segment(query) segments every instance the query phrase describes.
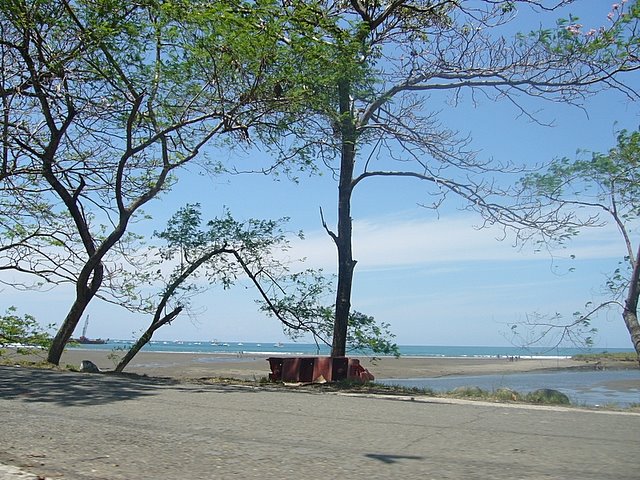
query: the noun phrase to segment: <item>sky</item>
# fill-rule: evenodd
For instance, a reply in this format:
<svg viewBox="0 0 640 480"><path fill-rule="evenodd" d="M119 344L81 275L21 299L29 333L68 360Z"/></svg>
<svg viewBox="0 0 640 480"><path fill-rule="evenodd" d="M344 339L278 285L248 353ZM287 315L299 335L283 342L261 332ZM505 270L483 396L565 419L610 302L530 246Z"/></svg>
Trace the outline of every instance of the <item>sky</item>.
<svg viewBox="0 0 640 480"><path fill-rule="evenodd" d="M612 226L583 233L563 250L536 253L531 245L515 248L511 239L499 240L501 231L475 228L481 219L448 203L437 213L419 206L424 200L424 185L409 179L376 179L359 184L353 200L355 274L352 307L390 325L398 345L512 345L509 326L535 315L560 313L567 318L589 301L601 299L602 285L625 251L621 238ZM578 149L604 152L615 145L615 131L622 129L636 129L640 123L640 109L621 95L611 92L586 100L584 110L564 104L536 103L539 115L554 126L540 126L519 115L509 102L472 104L465 102L455 108L442 103L440 118L452 128L471 135L471 147L486 158L517 161L531 165L560 157L574 158ZM183 172L173 190L145 210L153 217L153 228L161 228L172 213L186 203L201 203L203 219L214 218L227 206L236 219L289 217L290 231L304 230L305 240L292 240L291 258L307 258L302 268L313 267L336 273L336 249L322 227L319 212L320 206L330 227L336 224L337 185L330 175L301 176L299 183L257 175L210 178L193 165ZM287 341L278 322L258 311L255 301L257 295L247 282L242 282L227 291L216 285L193 300L193 311L159 330L154 338L161 340L179 340L265 342ZM62 287L44 293L18 292L9 288L0 289L0 305L15 305L20 312L33 314L41 323L60 322L72 303L72 288ZM150 317L131 313L96 300L87 310L90 320L88 335L95 338L133 339L149 324ZM618 312L612 312L598 319L595 343L601 348L631 347L629 337ZM607 14L609 2L585 2L598 7L590 14ZM638 74L626 80L640 88ZM237 161L232 152L214 152Z"/></svg>

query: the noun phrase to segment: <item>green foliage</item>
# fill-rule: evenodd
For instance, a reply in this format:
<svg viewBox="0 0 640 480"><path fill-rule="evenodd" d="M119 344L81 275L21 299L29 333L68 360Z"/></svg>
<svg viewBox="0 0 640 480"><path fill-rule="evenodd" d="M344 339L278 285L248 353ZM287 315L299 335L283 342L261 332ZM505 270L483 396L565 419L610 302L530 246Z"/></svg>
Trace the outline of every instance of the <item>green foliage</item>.
<svg viewBox="0 0 640 480"><path fill-rule="evenodd" d="M286 102L281 98L274 102L274 86L288 75L289 48L283 41L283 18L279 2L175 1L114 2L110 1L18 1L7 2L0 13L1 75L5 113L1 142L5 157L0 186L0 206L7 216L0 224L0 247L5 261L52 283L74 282L85 265L106 265L115 281L101 292L120 304L129 298L130 284L118 285L117 269L137 251L124 235L131 221L142 218L139 208L175 183L174 169L199 155L210 170L221 171L218 163L207 160L205 145L218 141L232 146L248 140L250 129L276 125ZM52 174L44 181L42 158L53 158Z"/></svg>
<svg viewBox="0 0 640 480"><path fill-rule="evenodd" d="M604 210L612 209L615 202L621 219L625 221L631 221L637 218L640 211L640 185L637 181L640 170L640 132L630 132L623 130L617 135L617 146L606 153L591 153L587 159L579 158L575 160L564 158L552 162L545 173L537 173L529 175L522 180L522 185L533 193L547 198L560 200L576 198L574 202L577 206L581 200L585 208L590 201L597 206L602 205Z"/></svg>
<svg viewBox="0 0 640 480"><path fill-rule="evenodd" d="M260 309L269 315L273 315L282 322L285 333L292 339L298 339L309 332L323 343L328 343L326 331L321 329L326 325L332 325L332 309L326 306L326 300L334 288L330 278L325 275L322 270L307 269L299 272L289 273L281 277L268 288L268 299L263 299L258 302Z"/></svg>
<svg viewBox="0 0 640 480"><path fill-rule="evenodd" d="M525 394L506 388L501 388L494 391L484 390L475 386L462 386L447 392L437 392L429 388L406 387L395 385L385 385L372 382L362 383L350 381L342 381L313 386L314 388L331 391L340 390L372 394L397 395L409 396L418 398L422 396L452 398L462 398L466 400L480 400L498 402L512 402L557 405L569 405L570 401L567 396L556 390L543 389Z"/></svg>
<svg viewBox="0 0 640 480"><path fill-rule="evenodd" d="M280 271L287 268L275 259L276 251L287 251L288 243L283 226L287 219L269 220L249 219L243 222L235 220L227 209L222 217L207 221L203 226L199 204L187 204L169 219L166 230L153 233L156 237L165 240L166 244L159 249L159 255L163 261L179 260L167 284L171 285L188 271L190 276L181 280L179 288L185 291L198 288L191 282L200 276L200 272L212 283L218 282L226 288L230 287L245 271L245 267L257 271L266 270L272 272ZM241 257L243 264L237 262Z"/></svg>
<svg viewBox="0 0 640 480"><path fill-rule="evenodd" d="M523 396L524 401L531 403L538 404L565 405L570 405L570 400L567 395L559 391L551 389L538 389Z"/></svg>
<svg viewBox="0 0 640 480"><path fill-rule="evenodd" d="M42 328L33 316L26 314L21 316L17 314L17 309L12 306L7 309L4 315L0 315L0 356L4 353L4 349L10 347L15 348L17 353L22 354L28 354L33 353L34 349L44 349L48 348L51 342L51 337L47 330Z"/></svg>
<svg viewBox="0 0 640 480"><path fill-rule="evenodd" d="M507 1L502 4L501 9L504 14L510 13L516 10L516 7L515 2L511 1Z"/></svg>
<svg viewBox="0 0 640 480"><path fill-rule="evenodd" d="M504 402L515 401L519 400L519 393L509 388L499 388L493 392L493 397L498 401Z"/></svg>
<svg viewBox="0 0 640 480"><path fill-rule="evenodd" d="M117 366L121 359L124 355L127 348L123 346L115 346L117 347L113 347L107 356L107 358L113 362L115 368L116 365Z"/></svg>
<svg viewBox="0 0 640 480"><path fill-rule="evenodd" d="M528 315L524 321L514 323L509 325L508 339L512 344L527 348L531 347L537 351L552 352L558 347L569 346L580 348L591 348L594 344L594 339L597 334L598 329L592 325L594 313L606 306L599 306L594 309L590 302L585 305L585 312L576 311L568 318L559 313L551 314L536 313Z"/></svg>
<svg viewBox="0 0 640 480"><path fill-rule="evenodd" d="M461 398L479 399L503 402L510 402L514 401L526 403L560 405L568 405L571 403L568 397L564 394L556 390L548 389L541 389L525 394L520 394L519 392L506 388L501 388L494 391L487 391L475 386L464 386L453 389L445 395Z"/></svg>
<svg viewBox="0 0 640 480"><path fill-rule="evenodd" d="M170 259L176 250L187 256L191 250L201 246L206 242L205 233L200 230L202 221L201 219L200 204L188 204L184 207L179 209L168 221L165 230L158 232L154 232L155 236L166 241L167 247L162 253L163 259Z"/></svg>
<svg viewBox="0 0 640 480"><path fill-rule="evenodd" d="M617 63L632 69L629 60L633 61L634 56L638 50L639 42L635 32L637 22L640 17L640 5L636 0L630 4L625 1L613 4L607 18L603 18L600 25L589 28L580 23L580 18L570 14L565 18L557 19L555 28L542 29L531 32L527 35L520 34L519 38L523 45L532 41L536 43L550 53L559 57L563 57L570 61L583 60L594 64L609 65Z"/></svg>
<svg viewBox="0 0 640 480"><path fill-rule="evenodd" d="M616 353L606 352L600 352L598 353L593 353L577 354L572 357L572 359L577 361L594 362L606 361L625 362L632 362L636 363L639 361L638 354L634 352L627 352L629 353L621 352Z"/></svg>
<svg viewBox="0 0 640 480"><path fill-rule="evenodd" d="M396 336L391 332L389 323L376 323L374 317L366 315L360 312L354 311L350 313L347 334L347 349L366 353L371 352L377 355L381 355L399 357L400 353L398 346L391 340Z"/></svg>
<svg viewBox="0 0 640 480"><path fill-rule="evenodd" d="M529 195L536 207L550 212L548 223L556 224L556 235L550 239L562 243L584 228L604 226L607 222L612 222L622 237L623 248L617 268L611 273L606 281L608 299L598 305L587 304L584 312L574 312L572 321L561 323L558 313L554 318L528 324L540 333L536 335L539 341L555 329L561 338L581 339L586 346L591 346L596 329L590 324L599 312L609 308L631 309L635 314L639 291L636 287L638 280L637 255L633 237L640 215L640 131L621 130L617 135L617 145L605 153L580 152L577 159L560 158L551 162L544 172L527 175L521 182L525 196ZM627 326L634 345L638 346L635 321L630 318Z"/></svg>
<svg viewBox="0 0 640 480"><path fill-rule="evenodd" d="M334 282L321 271L309 269L282 277L275 288L270 288L270 302L259 301L262 310L283 320L285 333L293 339L310 334L320 343L330 345L334 327L335 309L327 300L333 292ZM400 356L399 347L392 341L395 336L391 331L389 323L378 324L373 317L353 310L349 317L347 333L347 351L358 352L369 355Z"/></svg>
<svg viewBox="0 0 640 480"><path fill-rule="evenodd" d="M379 355L399 357L400 355L399 347L392 341L395 336L391 331L389 324L383 322L378 324L373 317L357 311L350 312L347 330L347 337L346 348L347 352L358 352L367 355ZM331 338L333 332L335 308L332 306L323 308L323 321L318 330L327 341Z"/></svg>
<svg viewBox="0 0 640 480"><path fill-rule="evenodd" d="M151 299L149 310L153 312L153 318L150 325L121 360L115 352L109 357L117 363L115 371L122 371L139 350L150 340L157 329L172 322L189 304L193 296L209 288L213 284L220 284L225 288L232 286L238 279L249 277L264 298L269 298L261 283L263 278L272 283L288 268L276 258L276 252L288 249L288 241L282 228L283 219L276 221L267 221L252 219L242 222L236 221L227 210L221 218L216 218L203 225L199 204L188 204L176 212L169 220L165 230L153 234L167 243L158 249L159 260L151 266L155 273L147 271L136 272L126 281L134 291L139 291L141 283L150 283L155 286L159 280L165 285L156 297ZM168 274L163 274L163 262L175 265ZM204 277L205 281L198 281Z"/></svg>
<svg viewBox="0 0 640 480"><path fill-rule="evenodd" d="M528 225L532 223L529 216L500 206L506 192L491 186L501 183L483 178L492 173L505 172L510 168L481 161L469 150L465 139L438 123L437 108L428 100L430 91L449 91L454 104L468 88L473 99L480 90L491 99L509 98L522 109L520 94L572 102L603 81L610 82L610 76L627 62L635 69L637 55L614 43L595 44L594 39L576 35L575 17L560 21L556 27L509 39L503 38L500 27L518 17L514 12L518 5L531 6L531 2L479 1L472 7L463 2L287 2L287 31L290 35L288 44L299 60L293 63L291 92L297 91L302 101L291 122L284 125L276 142L283 165L291 158L302 158L301 164L317 168L324 163L339 182L338 227L334 233L324 224L339 249L341 282L336 296L338 339L344 339L349 321L348 301L353 275L351 220L348 205L355 187L364 179L376 176L401 176L424 180L437 208L450 191L462 195L471 209L480 211L488 223ZM634 29L617 18L613 26L603 32L623 42ZM343 354L345 345L335 345L335 350ZM558 235L564 241L575 232ZM496 203L487 200L500 196Z"/></svg>
<svg viewBox="0 0 640 480"><path fill-rule="evenodd" d="M626 240L630 240L629 233L640 214L640 184L637 180L640 176L640 131L630 132L622 129L617 136L617 145L606 153L579 152L578 159L561 158L551 162L543 173L531 174L521 180L522 189L533 197L538 198L543 205L568 212L564 226L564 234L560 233L555 239L561 242L574 235L582 227L602 225L607 219L604 215L614 221ZM627 275L622 266L614 272L609 283L611 290L617 288ZM632 266L632 253L627 250L624 259L627 266Z"/></svg>
<svg viewBox="0 0 640 480"><path fill-rule="evenodd" d="M469 397L474 398L485 398L489 396L489 392L486 391L478 387L474 386L462 386L456 388L450 392L450 394L457 397L461 397L465 398Z"/></svg>

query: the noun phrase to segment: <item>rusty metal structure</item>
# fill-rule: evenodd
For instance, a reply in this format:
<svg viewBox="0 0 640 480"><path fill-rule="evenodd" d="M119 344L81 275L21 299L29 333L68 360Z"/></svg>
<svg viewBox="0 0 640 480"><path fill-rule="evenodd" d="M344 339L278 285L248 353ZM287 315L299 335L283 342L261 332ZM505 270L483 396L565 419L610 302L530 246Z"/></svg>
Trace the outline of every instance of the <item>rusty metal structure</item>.
<svg viewBox="0 0 640 480"><path fill-rule="evenodd" d="M358 359L343 357L270 357L266 359L269 363L271 371L268 378L274 382L297 383L321 383L348 380L363 382L374 380L374 376L365 368L361 365Z"/></svg>

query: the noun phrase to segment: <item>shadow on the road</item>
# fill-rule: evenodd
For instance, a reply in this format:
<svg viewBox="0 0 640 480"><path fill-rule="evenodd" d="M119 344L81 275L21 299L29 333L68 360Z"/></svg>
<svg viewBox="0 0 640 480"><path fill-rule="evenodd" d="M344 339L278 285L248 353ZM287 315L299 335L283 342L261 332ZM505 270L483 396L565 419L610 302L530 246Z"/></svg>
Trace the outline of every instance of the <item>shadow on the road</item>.
<svg viewBox="0 0 640 480"><path fill-rule="evenodd" d="M161 387L176 383L169 379L156 379L150 380L143 377L110 375L106 374L87 374L40 369L4 366L0 366L0 399L18 399L29 402L51 402L66 406L77 406L103 404L136 398L151 395Z"/></svg>
<svg viewBox="0 0 640 480"><path fill-rule="evenodd" d="M165 377L151 377L130 373L115 374L111 373L93 374L22 367L0 366L0 399L17 399L29 402L52 402L67 406L75 406L103 404L154 395L159 389L169 387L187 393L253 393L259 390L254 387L235 384L220 384L197 381L183 383L176 379ZM260 388L261 391L269 391L269 388Z"/></svg>
<svg viewBox="0 0 640 480"><path fill-rule="evenodd" d="M421 456L407 455L381 454L375 454L371 453L369 454L365 454L366 457L380 461L387 464L392 464L397 463L401 460L422 460L425 458Z"/></svg>

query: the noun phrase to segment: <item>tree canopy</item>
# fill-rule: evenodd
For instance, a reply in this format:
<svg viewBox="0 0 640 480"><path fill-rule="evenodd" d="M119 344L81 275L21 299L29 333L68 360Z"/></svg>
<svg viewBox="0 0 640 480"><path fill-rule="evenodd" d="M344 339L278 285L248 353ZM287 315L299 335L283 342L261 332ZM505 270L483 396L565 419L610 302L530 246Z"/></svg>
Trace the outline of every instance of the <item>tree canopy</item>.
<svg viewBox="0 0 640 480"><path fill-rule="evenodd" d="M584 153L577 159L562 158L552 161L544 172L531 174L523 179L522 184L525 192L532 196L532 201L538 202L540 209L554 219L563 218L559 225L564 228L569 236L577 235L584 228L601 227L610 222L614 223L621 237L621 261L606 283L610 299L598 305L589 304L589 311L574 315L574 320L567 325L549 324L545 331L557 330L559 326L563 331L590 326L597 313L606 308L615 307L620 310L634 347L640 358L640 326L637 315L638 301L640 294L640 242L634 239L640 217L640 187L638 180L640 173L640 131L631 132L623 130L617 135L617 146L604 153Z"/></svg>
<svg viewBox="0 0 640 480"><path fill-rule="evenodd" d="M561 228L552 222L544 222L538 211L528 205L510 206L503 199L515 196L517 191L495 177L516 172L519 167L480 157L470 147L467 135L459 133L460 126L445 125L437 115L443 105L432 100L448 93L448 101L455 104L463 98L510 101L522 114L537 122L531 102L560 102L578 105L600 89L613 88L635 101L639 93L620 76L639 68L636 31L639 9L638 4L616 4L601 28L584 32L576 17L557 19L556 26L518 33L520 11L549 16L572 1L396 1L388 3L362 0L345 1L288 2L291 31L302 32L290 46L299 52L298 74L292 76L294 92L308 99L286 132L275 139L283 163L290 158L314 159L314 165L328 168L338 181L337 221L334 229L322 215L322 223L337 249L338 265L333 356L344 356L354 271L351 198L356 187L369 178L402 177L424 181L426 206L437 209L448 197L458 197L467 209L478 212L486 224L496 224L522 231L535 226L551 237Z"/></svg>
<svg viewBox="0 0 640 480"><path fill-rule="evenodd" d="M226 167L207 156L208 147L256 144L274 151L276 159L264 172L329 169L339 183L335 228L322 212L321 220L338 253L337 285L334 305L332 356L345 355L350 318L368 326L370 317L350 308L355 261L352 250L352 194L366 179L393 177L415 178L425 184L424 205L436 209L453 195L487 223L525 231L536 228L549 238L564 232L568 217L550 218L535 204L506 205L504 200L518 192L495 177L518 171L519 167L483 158L471 149L462 125L446 125L439 116L443 100L455 104L465 98L511 102L522 115L538 122L531 105L547 101L580 105L592 94L609 87L636 101L638 93L623 75L639 68L637 25L640 7L637 1L615 4L600 28L586 30L576 17L559 18L553 28L520 29L520 13L557 17L558 9L579 3L566 0L318 1L149 1L134 4L83 0L10 0L0 9L0 94L3 104L0 203L7 213L0 221L0 269L34 274L37 282L74 284L75 298L50 350L49 360L55 364L89 302L98 295L125 304L129 290L119 282L141 238L131 233L131 223L144 219L143 208L178 180L181 167L200 160L212 171Z"/></svg>
<svg viewBox="0 0 640 480"><path fill-rule="evenodd" d="M273 111L272 74L280 43L277 18L267 18L268 10L250 2L159 2L129 3L59 0L52 2L18 0L4 3L0 19L2 66L0 90L4 108L3 113L1 197L8 218L2 221L1 267L35 275L43 282L75 284L76 296L50 350L49 361L56 363L88 303L98 294L122 295L117 288L118 272L137 238L128 235L130 223L141 219L142 207L172 185L181 166L204 157L203 149L215 139L232 144L248 140L249 129L268 122Z"/></svg>

